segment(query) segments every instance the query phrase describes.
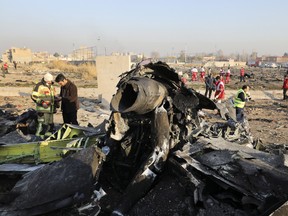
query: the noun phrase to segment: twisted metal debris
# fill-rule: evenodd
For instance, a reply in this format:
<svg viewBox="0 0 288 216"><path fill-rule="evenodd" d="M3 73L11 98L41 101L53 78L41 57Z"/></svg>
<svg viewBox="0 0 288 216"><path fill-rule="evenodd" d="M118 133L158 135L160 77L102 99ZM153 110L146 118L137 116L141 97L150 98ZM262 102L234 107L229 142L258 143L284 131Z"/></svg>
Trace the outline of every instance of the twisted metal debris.
<svg viewBox="0 0 288 216"><path fill-rule="evenodd" d="M26 215L36 215L69 206L75 206L69 211L83 215L175 215L268 215L287 201L288 190L286 186L288 181L288 169L284 165L284 155L274 155L249 148L245 144L254 145L248 124L242 125L233 120L234 109L228 104L220 105L215 103L192 88L188 88L182 83L175 70L164 63L141 62L134 69L121 75L118 85L118 89L111 102L111 114L105 136L101 137L89 151L83 150L55 163L56 168L50 165L45 172L41 172L41 185L52 189L66 188L58 186L63 183L60 178L57 182L45 180L45 174L56 175L61 172L60 167L67 169L67 161L69 157L77 157L80 161L93 151L94 157L90 156L90 161L86 162L89 172L83 172L79 168L74 174L72 168L68 175L81 176L81 188L77 183L77 178L73 178L73 185L69 189L69 193L56 194L47 192L49 197L34 202L36 196L43 196L43 190L37 189L30 184L29 178L37 179L37 172L33 172L17 183L11 193L15 195L14 199L3 206L0 210L8 215ZM24 194L27 199L25 207L14 201L21 199ZM35 195L30 202L27 194L32 190ZM215 110L219 111L223 119L215 117ZM87 176L88 182L82 180Z"/></svg>

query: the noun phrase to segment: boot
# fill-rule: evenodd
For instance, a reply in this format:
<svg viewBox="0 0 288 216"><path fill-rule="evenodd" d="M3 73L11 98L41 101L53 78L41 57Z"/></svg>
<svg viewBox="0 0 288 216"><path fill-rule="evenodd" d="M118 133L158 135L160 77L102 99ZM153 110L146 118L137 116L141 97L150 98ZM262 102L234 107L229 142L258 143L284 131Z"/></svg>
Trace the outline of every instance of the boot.
<svg viewBox="0 0 288 216"><path fill-rule="evenodd" d="M54 130L54 123L51 124L49 124L49 128L48 131L52 133L56 132Z"/></svg>
<svg viewBox="0 0 288 216"><path fill-rule="evenodd" d="M35 135L38 136L40 136L43 129L43 127L42 123L38 123L37 126Z"/></svg>

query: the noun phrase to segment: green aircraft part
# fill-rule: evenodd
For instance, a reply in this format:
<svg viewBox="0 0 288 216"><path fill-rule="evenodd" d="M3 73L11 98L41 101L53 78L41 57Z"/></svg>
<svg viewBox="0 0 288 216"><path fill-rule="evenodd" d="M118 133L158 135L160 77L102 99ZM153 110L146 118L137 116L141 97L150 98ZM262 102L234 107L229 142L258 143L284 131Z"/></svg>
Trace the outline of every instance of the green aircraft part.
<svg viewBox="0 0 288 216"><path fill-rule="evenodd" d="M32 142L26 143L12 144L0 145L0 164L7 163L21 163L30 164L49 163L49 162L61 160L63 157L71 152L77 151L92 145L96 145L100 140L101 134L93 133L94 130L76 126L65 124L56 132L43 141Z"/></svg>

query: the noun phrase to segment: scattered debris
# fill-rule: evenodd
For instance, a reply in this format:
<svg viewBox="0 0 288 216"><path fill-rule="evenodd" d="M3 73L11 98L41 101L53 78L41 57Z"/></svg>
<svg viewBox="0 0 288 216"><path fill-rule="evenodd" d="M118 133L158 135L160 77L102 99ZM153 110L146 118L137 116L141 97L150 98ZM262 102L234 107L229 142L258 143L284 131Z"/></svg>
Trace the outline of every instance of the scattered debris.
<svg viewBox="0 0 288 216"><path fill-rule="evenodd" d="M44 142L47 150L59 152L73 150L63 159L57 158L58 161L41 167L24 175L13 188L2 196L0 209L1 215L38 215L68 207L65 211L81 215L96 215L100 214L121 215L269 215L287 201L288 193L286 186L288 179L288 169L284 164L285 158L284 151L273 154L254 149L258 143L254 140L247 120L242 124L236 123L234 110L229 103L219 105L192 89L184 86L175 70L164 63L147 61L138 64L132 70L121 75L117 91L110 102L112 111L109 121L102 124L100 128L105 128L105 134L94 128L82 128L70 126L60 130ZM5 144L0 147L0 152L3 156L2 163L6 163L9 152L3 154L3 150L11 144ZM90 137L94 137L88 148L84 145L73 145ZM65 144L51 146L53 142ZM34 142L34 149L38 147Z"/></svg>

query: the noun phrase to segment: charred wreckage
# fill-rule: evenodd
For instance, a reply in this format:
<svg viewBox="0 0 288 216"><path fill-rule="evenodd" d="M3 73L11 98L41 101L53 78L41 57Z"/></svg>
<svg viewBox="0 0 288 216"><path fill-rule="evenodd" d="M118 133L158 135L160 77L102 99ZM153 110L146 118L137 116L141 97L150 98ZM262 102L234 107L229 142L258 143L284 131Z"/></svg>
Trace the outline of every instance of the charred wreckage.
<svg viewBox="0 0 288 216"><path fill-rule="evenodd" d="M0 194L0 215L170 215L270 215L287 201L288 193L288 168L284 165L285 155L255 150L256 145L249 131L248 122L240 124L235 121L235 112L231 104L217 104L191 88L187 88L182 82L176 71L165 63L145 61L140 63L132 70L121 75L117 91L111 101L111 114L109 120L94 128L65 125L50 137L45 140L14 144L0 143L0 168L1 176L15 176L15 172L11 172L11 166L22 166L20 177L16 178L15 185Z"/></svg>

